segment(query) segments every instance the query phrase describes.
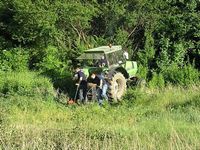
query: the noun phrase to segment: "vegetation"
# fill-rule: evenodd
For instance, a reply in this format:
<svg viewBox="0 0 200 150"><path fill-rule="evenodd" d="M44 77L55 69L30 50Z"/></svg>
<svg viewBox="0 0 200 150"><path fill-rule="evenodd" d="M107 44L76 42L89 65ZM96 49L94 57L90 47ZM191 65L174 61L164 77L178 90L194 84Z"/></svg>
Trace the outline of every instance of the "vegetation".
<svg viewBox="0 0 200 150"><path fill-rule="evenodd" d="M128 50L132 58L138 61L141 66L140 76L149 80L151 80L154 72L163 75L165 82L179 83L181 81L176 78L170 79L169 74L171 69L172 64L176 75L183 68L192 70L199 69L200 65L199 63L200 55L199 47L200 47L199 39L200 35L200 19L199 14L200 2L197 0L169 0L165 1L161 0L156 1L142 0L128 0L123 1L113 0L109 1L105 0L94 0L90 1L80 0L75 0L74 2L61 0L54 1L46 0L41 1L39 0L34 1L28 0L2 0L0 3L0 54L1 70L5 71L10 70L25 70L23 69L39 70L54 79L53 74L62 76L63 72L70 71L75 62L74 60L82 51L86 49L111 43L114 45L122 45L124 49ZM181 82L181 84L187 84L188 82ZM183 71L180 76L185 76ZM189 81L193 81L192 77Z"/></svg>
<svg viewBox="0 0 200 150"><path fill-rule="evenodd" d="M129 89L122 103L110 105L104 102L104 107L100 108L97 103L93 103L83 106L61 104L57 102L55 97L51 94L53 91L46 78L33 79L34 75L29 74L30 80L34 81L38 88L40 87L39 83L45 84L44 89L50 93L45 98L39 93L32 94L31 96L21 89L24 85L32 84L25 79L20 79L18 86L18 90L14 91L14 95L10 92L1 97L0 106L1 125L0 128L0 148L3 149L178 149L197 149L200 145L200 125L199 127L200 120L199 111L200 103L200 88L197 86L192 86L185 88L177 86L176 87L170 86L160 89L151 88L141 89ZM14 88L10 86L9 91ZM22 96L20 92L25 92ZM20 74L16 76L20 76L24 74Z"/></svg>
<svg viewBox="0 0 200 150"><path fill-rule="evenodd" d="M199 81L200 55L200 12L200 2L196 0L155 0L93 0L89 1L83 0L76 0L72 2L68 0L0 0L0 149L198 149L200 145L200 116L200 93ZM99 108L95 102L85 106L67 105L68 95L74 95L73 83L71 79L73 68L77 63L75 59L86 49L109 44L121 45L128 50L132 60L136 60L139 64L138 76L146 79L148 84L146 88L139 88L129 89L122 103L110 105L106 103L103 108ZM60 96L56 95L58 91L63 93Z"/></svg>

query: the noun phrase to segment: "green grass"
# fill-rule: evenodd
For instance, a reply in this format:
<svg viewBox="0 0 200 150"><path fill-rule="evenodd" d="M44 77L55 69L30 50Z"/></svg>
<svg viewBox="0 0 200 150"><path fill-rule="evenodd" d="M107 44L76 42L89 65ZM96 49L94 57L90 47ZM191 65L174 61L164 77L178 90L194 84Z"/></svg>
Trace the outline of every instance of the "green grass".
<svg viewBox="0 0 200 150"><path fill-rule="evenodd" d="M86 149L170 149L200 149L200 87L196 86L191 86L186 88L169 86L162 89L129 89L124 99L120 104L110 105L105 103L104 107L100 108L97 103L93 103L82 106L72 105L68 106L64 104L59 103L54 99L53 95L43 96L36 94L32 96L19 94L17 95L11 94L0 98L0 149ZM48 85L46 88L49 89Z"/></svg>
<svg viewBox="0 0 200 150"><path fill-rule="evenodd" d="M45 77L37 75L39 74L35 72L0 72L0 94L3 96L12 95L16 95L27 96L32 97L36 95L39 96L43 97L47 96L52 96L54 93L53 86L49 79Z"/></svg>

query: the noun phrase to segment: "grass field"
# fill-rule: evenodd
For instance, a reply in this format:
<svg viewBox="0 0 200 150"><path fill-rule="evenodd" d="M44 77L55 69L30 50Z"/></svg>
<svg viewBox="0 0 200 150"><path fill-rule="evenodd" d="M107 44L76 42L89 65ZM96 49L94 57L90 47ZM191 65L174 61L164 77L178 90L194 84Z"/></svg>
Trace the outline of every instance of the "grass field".
<svg viewBox="0 0 200 150"><path fill-rule="evenodd" d="M7 98L1 98L1 122L0 135L1 148L10 149L96 149L200 149L200 115L199 88L193 86L193 88L185 90L181 88L172 88L154 91L138 91L136 96L132 95L135 91L130 91L126 96L131 98L125 101L121 104L113 106L106 104L103 108L99 108L96 103L83 106L64 106L52 100L45 100L37 98L32 98L20 96L15 96Z"/></svg>
<svg viewBox="0 0 200 150"><path fill-rule="evenodd" d="M169 86L162 89L129 89L123 101L119 104L112 105L105 103L103 108L100 108L97 103L92 103L82 106L72 105L68 106L57 102L53 95L49 94L45 97L39 94L31 95L20 94L15 91L14 94L3 94L0 99L0 149L18 149L22 150L33 149L104 149L177 149L200 149L200 87L196 86L191 86L186 88ZM41 86L34 81L34 88ZM14 86L16 89L16 84L12 82ZM51 89L51 87L46 86L47 89ZM37 83L42 82L38 79ZM20 93L24 92L21 88ZM29 76L30 79L35 76ZM44 82L48 85L48 81ZM31 84L26 82L26 85ZM1 87L1 92L4 90ZM19 83L22 85L25 83Z"/></svg>

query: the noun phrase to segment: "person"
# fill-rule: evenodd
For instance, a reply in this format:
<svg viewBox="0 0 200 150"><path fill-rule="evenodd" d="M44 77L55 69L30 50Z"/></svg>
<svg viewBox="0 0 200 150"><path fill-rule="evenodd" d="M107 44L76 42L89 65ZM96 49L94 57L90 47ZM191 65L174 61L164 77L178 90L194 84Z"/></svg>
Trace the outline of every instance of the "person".
<svg viewBox="0 0 200 150"><path fill-rule="evenodd" d="M127 61L129 59L129 55L127 51L128 50L124 50L123 56Z"/></svg>
<svg viewBox="0 0 200 150"><path fill-rule="evenodd" d="M82 70L78 67L77 67L75 71L76 71L76 73L74 77L75 80L77 81L76 84L78 87L78 97L77 95L76 100L79 98L79 100L83 103L87 102L86 101L87 91L87 80L85 75Z"/></svg>
<svg viewBox="0 0 200 150"><path fill-rule="evenodd" d="M106 81L104 76L103 75L103 74L98 75L94 73L92 73L91 76L92 80L93 78L95 82L92 82L98 86L95 87L97 87L96 89L98 102L100 107L101 105L102 107L103 99L104 99L108 100L107 93L106 95L107 91L108 85Z"/></svg>
<svg viewBox="0 0 200 150"><path fill-rule="evenodd" d="M99 84L99 80L97 76L93 74L90 75L92 76L89 76L87 80L88 82L88 89L91 89L91 93L92 95L91 100L96 100L97 99L97 95L96 97L97 93L96 88L97 90L97 84Z"/></svg>
<svg viewBox="0 0 200 150"><path fill-rule="evenodd" d="M107 62L104 55L103 55L99 61L99 67L105 67L107 64Z"/></svg>
<svg viewBox="0 0 200 150"><path fill-rule="evenodd" d="M100 87L102 87L102 93L101 94L102 98L106 99L107 100L108 100L107 91L108 87L108 83L106 79L107 72L103 73L105 74L101 73L99 76L99 77L101 80L100 79L101 83L100 81Z"/></svg>

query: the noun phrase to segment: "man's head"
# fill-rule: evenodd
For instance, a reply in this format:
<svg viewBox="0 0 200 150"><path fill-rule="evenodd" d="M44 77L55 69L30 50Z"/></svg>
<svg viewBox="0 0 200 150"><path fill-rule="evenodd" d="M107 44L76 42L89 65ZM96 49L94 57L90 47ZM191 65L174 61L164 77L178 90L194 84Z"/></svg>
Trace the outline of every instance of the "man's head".
<svg viewBox="0 0 200 150"><path fill-rule="evenodd" d="M80 71L80 67L76 67L75 72L79 72Z"/></svg>
<svg viewBox="0 0 200 150"><path fill-rule="evenodd" d="M95 79L96 75L95 73L92 73L91 76L92 79Z"/></svg>
<svg viewBox="0 0 200 150"><path fill-rule="evenodd" d="M104 54L103 56L102 54L101 59L104 60L105 58Z"/></svg>

